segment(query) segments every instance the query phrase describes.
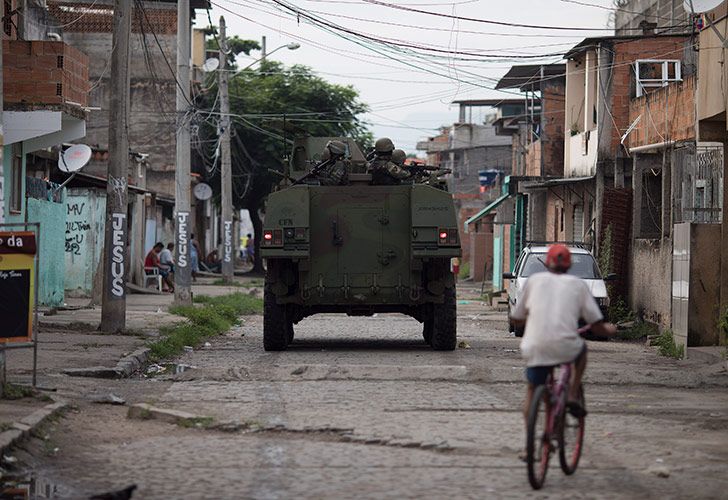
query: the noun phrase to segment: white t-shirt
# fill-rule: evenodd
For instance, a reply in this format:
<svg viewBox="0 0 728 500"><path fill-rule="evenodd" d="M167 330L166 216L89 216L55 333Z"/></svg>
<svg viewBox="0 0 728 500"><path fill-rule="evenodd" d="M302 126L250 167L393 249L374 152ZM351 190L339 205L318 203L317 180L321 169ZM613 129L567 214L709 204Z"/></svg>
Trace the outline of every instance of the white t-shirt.
<svg viewBox="0 0 728 500"><path fill-rule="evenodd" d="M527 320L525 331L520 346L522 355L528 367L543 366L552 366L572 361L579 355L585 342L577 332L580 317L590 324L603 320L602 314L586 283L580 278L566 274L557 274L549 272L541 272L530 276L511 315L512 319Z"/></svg>
<svg viewBox="0 0 728 500"><path fill-rule="evenodd" d="M169 265L174 263L174 260L172 252L169 249L165 248L160 252L159 260L160 258L160 263L164 265Z"/></svg>

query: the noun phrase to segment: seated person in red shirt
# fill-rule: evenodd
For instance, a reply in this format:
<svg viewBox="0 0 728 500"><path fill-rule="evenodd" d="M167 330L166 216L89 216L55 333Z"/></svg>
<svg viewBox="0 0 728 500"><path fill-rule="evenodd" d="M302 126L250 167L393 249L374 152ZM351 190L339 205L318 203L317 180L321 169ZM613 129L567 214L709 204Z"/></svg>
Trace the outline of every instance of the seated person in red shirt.
<svg viewBox="0 0 728 500"><path fill-rule="evenodd" d="M147 255L144 262L145 271L150 271L157 268L158 273L163 277L163 281L167 286L167 288L163 288L163 291L174 292L174 287L168 267L161 264L159 256L164 247L163 243L157 242Z"/></svg>

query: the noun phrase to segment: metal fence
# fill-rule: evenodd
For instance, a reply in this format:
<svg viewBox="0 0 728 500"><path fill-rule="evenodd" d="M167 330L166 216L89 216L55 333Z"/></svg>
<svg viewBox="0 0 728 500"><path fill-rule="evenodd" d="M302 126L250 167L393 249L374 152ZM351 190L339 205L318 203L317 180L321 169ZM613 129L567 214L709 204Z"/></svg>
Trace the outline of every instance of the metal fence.
<svg viewBox="0 0 728 500"><path fill-rule="evenodd" d="M675 223L685 222L704 223L721 223L722 219L723 183L724 158L722 145L698 145L679 149L674 151L673 164L673 173L676 182L675 187L680 189L681 195L672 201L675 205Z"/></svg>
<svg viewBox="0 0 728 500"><path fill-rule="evenodd" d="M59 185L45 180L33 177L26 177L26 197L57 203L63 203L62 190L58 189Z"/></svg>

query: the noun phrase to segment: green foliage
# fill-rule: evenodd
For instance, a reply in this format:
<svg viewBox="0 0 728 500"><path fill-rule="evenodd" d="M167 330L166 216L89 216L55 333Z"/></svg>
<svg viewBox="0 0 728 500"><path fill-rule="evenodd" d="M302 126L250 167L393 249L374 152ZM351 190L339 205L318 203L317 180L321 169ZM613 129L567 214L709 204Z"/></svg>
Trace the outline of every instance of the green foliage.
<svg viewBox="0 0 728 500"><path fill-rule="evenodd" d="M242 53L249 56L252 50L262 50L259 42L252 40L244 40L237 36L227 37L226 41L229 52L227 55L226 69L237 69L237 65L236 60L238 55ZM206 40L206 50L219 51L218 38L216 38L219 32L217 26L210 26L204 31L208 35L216 35Z"/></svg>
<svg viewBox="0 0 728 500"><path fill-rule="evenodd" d="M262 300L242 293L236 293L217 297L201 296L195 297L195 302L202 305L201 307L193 306L174 306L169 309L170 313L182 316L187 318L187 322L160 328L160 339L149 344L151 351L151 359L156 360L170 358L182 352L185 346L197 346L206 338L222 334L231 328L238 320L239 316L260 313L262 309Z"/></svg>
<svg viewBox="0 0 728 500"><path fill-rule="evenodd" d="M617 338L623 340L639 340L644 339L651 335L655 335L659 332L657 326L651 323L640 321L635 321L632 327L624 330L619 330L617 334Z"/></svg>
<svg viewBox="0 0 728 500"><path fill-rule="evenodd" d="M677 359L682 359L684 355L684 346L678 346L675 344L672 330L666 329L654 340L654 345L658 347L658 351L662 356L671 357Z"/></svg>
<svg viewBox="0 0 728 500"><path fill-rule="evenodd" d="M719 318L718 324L719 334L719 342L722 346L728 344L728 307L722 313Z"/></svg>
<svg viewBox="0 0 728 500"><path fill-rule="evenodd" d="M333 84L314 74L310 68L299 65L287 67L277 61L261 61L259 68L242 70L230 79L229 87L231 112L233 116L232 167L233 191L235 208L258 209L279 178L270 173L269 169L281 171L284 164L284 158L290 154L290 142L293 133L317 136L348 136L367 146L373 140L365 125L358 117L369 109L359 99L358 93L352 86ZM218 132L215 124L206 121L199 124L200 152L207 159L213 157ZM211 109L216 103L216 87L202 95L196 104L201 109ZM220 181L218 168L212 177L205 180L219 193Z"/></svg>
<svg viewBox="0 0 728 500"><path fill-rule="evenodd" d="M609 321L615 323L634 321L635 317L634 313L620 296L611 301L608 309Z"/></svg>
<svg viewBox="0 0 728 500"><path fill-rule="evenodd" d="M177 421L177 423L180 427L187 428L208 428L212 425L214 421L212 417L193 417L189 418L184 418Z"/></svg>
<svg viewBox="0 0 728 500"><path fill-rule="evenodd" d="M470 275L470 262L463 262L459 269L458 278L461 279L465 279L469 277Z"/></svg>
<svg viewBox="0 0 728 500"><path fill-rule="evenodd" d="M30 387L7 383L3 387L3 399L11 400L24 399L22 398L32 397L36 395L36 391Z"/></svg>

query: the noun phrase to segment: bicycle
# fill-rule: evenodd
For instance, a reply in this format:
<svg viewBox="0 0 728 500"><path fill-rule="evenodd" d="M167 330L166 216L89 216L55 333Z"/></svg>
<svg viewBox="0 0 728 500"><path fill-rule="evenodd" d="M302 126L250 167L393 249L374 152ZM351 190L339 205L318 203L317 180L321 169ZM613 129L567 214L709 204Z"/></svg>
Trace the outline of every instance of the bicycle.
<svg viewBox="0 0 728 500"><path fill-rule="evenodd" d="M558 368L558 378L555 377L553 368L545 384L535 387L528 415L527 428L527 464L529 481L533 489L538 490L543 486L551 454L558 448L561 469L568 476L575 472L582 452L585 424L584 416L577 418L572 416L567 410L567 400L572 367L572 363L563 363ZM583 384L579 392L579 401L584 409ZM541 420L544 427L538 427Z"/></svg>

